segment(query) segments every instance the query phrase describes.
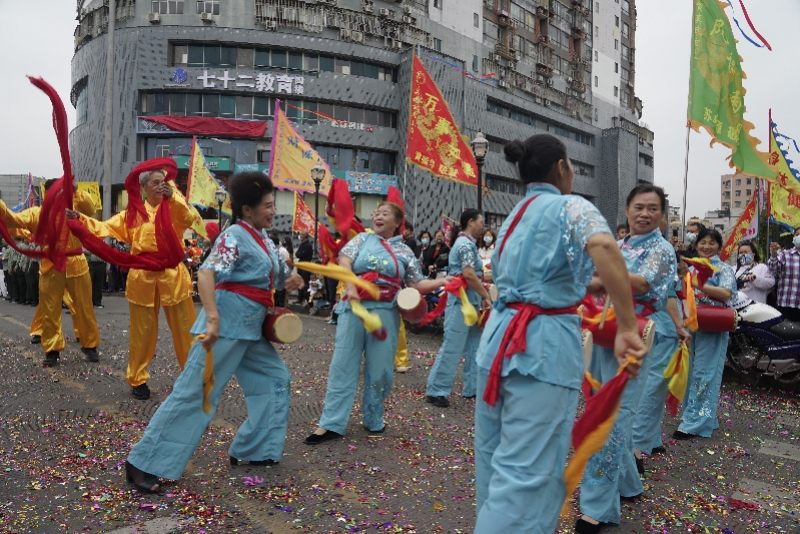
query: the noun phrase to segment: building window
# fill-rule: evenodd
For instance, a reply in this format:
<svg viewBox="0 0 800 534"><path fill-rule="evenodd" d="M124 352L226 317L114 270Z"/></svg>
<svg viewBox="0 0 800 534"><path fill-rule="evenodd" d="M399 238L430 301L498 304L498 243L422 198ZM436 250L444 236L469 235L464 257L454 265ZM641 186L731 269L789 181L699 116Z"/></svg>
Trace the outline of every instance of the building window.
<svg viewBox="0 0 800 534"><path fill-rule="evenodd" d="M83 124L88 121L88 85L84 84L77 96L76 109L76 126Z"/></svg>
<svg viewBox="0 0 800 534"><path fill-rule="evenodd" d="M742 184L742 180L740 179L736 179L735 181L735 185L737 186L741 186Z"/></svg>
<svg viewBox="0 0 800 534"><path fill-rule="evenodd" d="M197 14L207 13L215 15L219 15L220 13L219 0L197 0Z"/></svg>
<svg viewBox="0 0 800 534"><path fill-rule="evenodd" d="M619 42L616 38L614 41L614 49L617 50L619 49Z"/></svg>
<svg viewBox="0 0 800 534"><path fill-rule="evenodd" d="M595 37L599 37L599 26L596 25L595 28Z"/></svg>
<svg viewBox="0 0 800 534"><path fill-rule="evenodd" d="M520 181L498 176L490 175L486 175L486 186L493 191L518 195L520 194Z"/></svg>
<svg viewBox="0 0 800 534"><path fill-rule="evenodd" d="M615 73L619 73L619 64L615 62Z"/></svg>
<svg viewBox="0 0 800 534"><path fill-rule="evenodd" d="M575 175L585 176L590 178L594 178L594 166L589 165L579 162L572 160L572 163Z"/></svg>
<svg viewBox="0 0 800 534"><path fill-rule="evenodd" d="M257 153L257 159L258 163L260 163L269 164L271 160L271 151L269 150L259 150Z"/></svg>
<svg viewBox="0 0 800 534"><path fill-rule="evenodd" d="M595 50L594 52L594 56L595 62L598 62L599 60L599 52Z"/></svg>
<svg viewBox="0 0 800 534"><path fill-rule="evenodd" d="M162 14L184 14L184 0L153 0L151 4L151 12Z"/></svg>
<svg viewBox="0 0 800 534"><path fill-rule="evenodd" d="M601 3L597 2L595 4L595 11L596 13L600 13L600 4Z"/></svg>
<svg viewBox="0 0 800 534"><path fill-rule="evenodd" d="M734 204L736 208L740 208L741 206L741 202L736 200Z"/></svg>
<svg viewBox="0 0 800 534"><path fill-rule="evenodd" d="M619 88L616 86L614 86L614 96L617 97L619 92Z"/></svg>
<svg viewBox="0 0 800 534"><path fill-rule="evenodd" d="M475 28L480 28L480 17L478 13L474 13L473 20L473 24Z"/></svg>
<svg viewBox="0 0 800 534"><path fill-rule="evenodd" d="M433 5L434 8L442 9L443 0L434 0Z"/></svg>
<svg viewBox="0 0 800 534"><path fill-rule="evenodd" d="M441 48L442 42L440 39L434 38L433 42L434 48L435 51L441 52Z"/></svg>
<svg viewBox="0 0 800 534"><path fill-rule="evenodd" d="M623 0L622 5L622 13L626 15L630 15L630 4L629 0Z"/></svg>
<svg viewBox="0 0 800 534"><path fill-rule="evenodd" d="M621 93L621 105L624 107L630 107L630 93L627 91L623 89Z"/></svg>
<svg viewBox="0 0 800 534"><path fill-rule="evenodd" d="M746 185L751 185L752 183L752 178L746 178Z"/></svg>
<svg viewBox="0 0 800 534"><path fill-rule="evenodd" d="M598 87L599 85L599 80L598 76L595 76L594 79L594 83L595 87Z"/></svg>
<svg viewBox="0 0 800 534"><path fill-rule="evenodd" d="M623 22L622 29L622 37L626 39L630 37L630 26L626 23Z"/></svg>
<svg viewBox="0 0 800 534"><path fill-rule="evenodd" d="M479 62L478 57L479 56L475 55L473 57L472 67L473 71L478 72L479 68Z"/></svg>
<svg viewBox="0 0 800 534"><path fill-rule="evenodd" d="M619 16L615 16L615 26L618 27L619 27L620 23L620 19Z"/></svg>
<svg viewBox="0 0 800 534"><path fill-rule="evenodd" d="M752 191L751 189L747 189L745 195L745 196L750 197L752 195Z"/></svg>
<svg viewBox="0 0 800 534"><path fill-rule="evenodd" d="M621 78L624 81L629 81L630 79L630 71L627 69L623 67L622 69Z"/></svg>
<svg viewBox="0 0 800 534"><path fill-rule="evenodd" d="M630 60L630 50L628 46L624 45L622 47L622 53L621 55L623 60Z"/></svg>
<svg viewBox="0 0 800 534"><path fill-rule="evenodd" d="M736 190L735 192L735 196L737 197L741 197L741 192L743 191L739 190Z"/></svg>

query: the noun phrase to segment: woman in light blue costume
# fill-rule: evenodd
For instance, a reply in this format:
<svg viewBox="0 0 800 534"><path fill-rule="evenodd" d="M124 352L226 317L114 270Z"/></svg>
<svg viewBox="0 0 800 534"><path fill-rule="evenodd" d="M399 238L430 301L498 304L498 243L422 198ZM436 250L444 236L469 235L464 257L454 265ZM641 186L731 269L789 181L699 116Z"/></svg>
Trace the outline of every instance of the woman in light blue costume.
<svg viewBox="0 0 800 534"><path fill-rule="evenodd" d="M591 203L581 197L570 195L574 174L564 143L552 136L544 134L508 143L503 147L508 161L518 164L520 177L527 185L526 198L514 208L500 231L491 267L499 295L485 329L477 356L478 378L475 431L477 534L554 532L565 496L564 472L584 369L580 335L580 319L575 313L595 269L614 302L620 302L615 354L621 364L629 355L642 359L645 351L637 329L626 266L605 219ZM628 366L634 376L639 366Z"/></svg>
<svg viewBox="0 0 800 534"><path fill-rule="evenodd" d="M232 465L243 459L257 465L274 465L281 460L288 423L290 373L269 341L262 336L262 326L275 289L293 290L303 286L299 275L291 275L265 231L272 225L275 209L273 184L263 173L240 173L229 179L228 191L231 196L234 219L241 219L219 235L211 253L198 272L198 286L203 308L192 329L193 334L206 336L191 348L186 366L176 381L172 392L153 416L141 440L133 446L126 463L127 477L142 492L156 492L160 487L159 478L179 479L213 416L221 393L234 373L245 395L249 416L240 427L229 450ZM209 396L211 413L204 413L204 374L206 354L212 347L215 382Z"/></svg>
<svg viewBox="0 0 800 534"><path fill-rule="evenodd" d="M649 184L640 184L629 193L626 203L626 211L630 232L625 238L619 241L619 246L626 263L638 315L647 317L657 324L662 321L662 329L675 327L667 314L655 315L666 308L668 292L677 282L677 265L674 249L663 238L659 227L666 211L666 196L662 188ZM586 467L581 485L580 506L583 515L576 525L576 532L583 534L598 532L603 524L618 524L620 520L620 498L634 498L644 492L638 473L632 437L633 416L645 385L645 378L628 381L615 422L602 450L591 457ZM601 383L606 383L616 375L617 363L611 350L594 346L589 372ZM646 377L650 360L648 355L640 371ZM615 308L619 301L613 300Z"/></svg>
<svg viewBox="0 0 800 534"><path fill-rule="evenodd" d="M449 407L448 400L459 362L463 354L465 361L462 372L463 382L462 396L466 398L474 398L476 389L476 355L481 336L481 329L478 323L471 326L465 324L460 299L451 294L448 298L444 327L444 339L428 378L426 396L426 401L439 407ZM476 239L484 236L483 217L477 209L466 209L460 218L460 232L456 226L450 241L453 243L449 256L448 274L462 278L468 300L477 310L488 309L491 305L491 299L482 282L483 272L483 264L476 245Z"/></svg>
<svg viewBox="0 0 800 534"><path fill-rule="evenodd" d="M691 343L691 334L684 328L676 291L680 284L680 279L674 286L669 288L666 308L655 312L652 317L656 324L656 332L653 345L647 357L649 361L648 371L644 379L645 385L633 419L632 435L638 473L645 474L643 453L649 455L666 453L662 440L662 422L668 390L669 380L664 378L664 372L668 366L672 356L678 348L681 342ZM666 216L661 223L662 233L667 225Z"/></svg>
<svg viewBox="0 0 800 534"><path fill-rule="evenodd" d="M341 300L334 352L331 362L323 411L317 430L305 439L305 443L311 445L342 437L345 433L357 387L363 354L364 360L364 388L362 402L363 425L370 433L384 432L384 402L391 390L394 378L393 366L398 338L400 320L395 296L403 283L425 294L451 282L452 276L436 280L425 280L413 251L403 243L399 232L404 216L402 208L393 202L382 202L373 214L372 220L374 233L360 233L346 244L339 255L339 265L366 280L376 283L381 291L380 301L368 300L369 296L359 290L351 283L347 283L347 300ZM366 309L380 317L385 335L384 339L379 339L376 335L367 333L361 320L352 312L350 301L360 301Z"/></svg>
<svg viewBox="0 0 800 534"><path fill-rule="evenodd" d="M694 356L691 360L687 391L684 398L682 420L672 437L682 440L694 437L711 437L713 431L719 427L717 416L718 401L729 336L728 332L718 333L698 331L693 334L691 349ZM699 257L709 259L712 265L720 269L701 288L694 285L697 305L730 306L738 296L734 269L720 260L718 255L723 243L720 233L712 229L703 229L698 235L697 246Z"/></svg>

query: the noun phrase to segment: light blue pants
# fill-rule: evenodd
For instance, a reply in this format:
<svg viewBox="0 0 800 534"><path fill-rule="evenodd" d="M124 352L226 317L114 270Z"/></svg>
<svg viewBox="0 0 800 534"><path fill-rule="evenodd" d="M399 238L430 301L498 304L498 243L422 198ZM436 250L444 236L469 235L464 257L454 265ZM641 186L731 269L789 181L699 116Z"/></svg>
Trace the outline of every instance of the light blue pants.
<svg viewBox="0 0 800 534"><path fill-rule="evenodd" d="M653 449L663 446L661 426L665 409L665 402L669 392L668 388L669 380L663 377L664 372L668 366L672 356L679 347L679 341L675 335L664 335L656 333L653 346L647 356L650 361L649 370L645 379L644 389L634 417L632 432L633 443L634 447L646 454L651 454Z"/></svg>
<svg viewBox="0 0 800 534"><path fill-rule="evenodd" d="M702 437L711 437L713 431L719 427L717 416L718 401L727 349L729 333L712 333L699 331L694 333L691 348L694 356L691 360L688 385L683 405L682 421L679 427L680 431Z"/></svg>
<svg viewBox="0 0 800 534"><path fill-rule="evenodd" d="M631 497L638 495L644 491L637 470L633 451L632 428L633 418L646 381L642 377L647 375L651 359L647 355L642 364L639 377L628 382L622 397L620 409L603 449L591 457L586 467L581 485L580 506L582 513L600 522L620 524L620 496ZM612 350L596 346L593 349L590 371L595 378L604 384L615 376L619 367Z"/></svg>
<svg viewBox="0 0 800 534"><path fill-rule="evenodd" d="M215 383L209 397L212 405L211 413L207 414L203 411L203 377L206 353L198 341L190 350L185 368L176 381L172 392L158 409L148 425L143 437L131 450L127 460L140 470L167 479L179 479L214 414L222 391L235 373L244 395L247 407L248 417L240 427L229 449L230 456L245 461L281 460L288 424L290 372L270 343L263 338L257 341L220 338L213 348Z"/></svg>
<svg viewBox="0 0 800 534"><path fill-rule="evenodd" d="M461 300L451 296L446 309L444 329L444 339L428 378L426 395L431 396L449 396L459 363L463 354L465 360L462 372L463 384L462 396L467 397L476 396L476 356L482 331L477 324L471 327L464 324L464 316L461 310Z"/></svg>
<svg viewBox="0 0 800 534"><path fill-rule="evenodd" d="M329 372L326 397L319 427L344 435L349 420L361 370L362 354L364 358L364 388L362 400L363 425L371 431L379 431L384 428L383 413L385 400L391 391L394 378L394 359L398 340L399 324L399 315L396 308L378 308L369 310L378 314L387 333L385 340L381 341L371 334L367 333L361 320L348 308L339 317L334 351Z"/></svg>
<svg viewBox="0 0 800 534"><path fill-rule="evenodd" d="M498 403L492 408L482 399L489 375L489 369L478 368L475 426L475 454L477 519L475 534L513 533L518 534L550 534L556 530L565 495L564 470L571 442L571 434L579 397L579 391L546 383L514 371L501 379Z"/></svg>

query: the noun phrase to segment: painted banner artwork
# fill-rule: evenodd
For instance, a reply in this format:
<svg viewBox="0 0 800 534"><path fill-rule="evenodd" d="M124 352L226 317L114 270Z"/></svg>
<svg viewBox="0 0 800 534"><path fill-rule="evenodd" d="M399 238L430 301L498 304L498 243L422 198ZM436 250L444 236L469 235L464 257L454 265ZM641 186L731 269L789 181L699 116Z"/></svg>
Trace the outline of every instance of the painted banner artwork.
<svg viewBox="0 0 800 534"><path fill-rule="evenodd" d="M788 152L784 150L777 141L778 137L784 137L777 131L777 125L772 121L770 112L770 161L777 169L779 183L769 183L770 214L775 221L793 228L800 226L800 173L791 166L792 161L788 159Z"/></svg>
<svg viewBox="0 0 800 534"><path fill-rule="evenodd" d="M443 214L442 217L442 224L441 229L444 234L446 243L449 247L450 245L449 241L453 226L453 221Z"/></svg>
<svg viewBox="0 0 800 534"><path fill-rule="evenodd" d="M294 193L294 203L293 216L292 231L298 233L304 231L308 232L310 236L314 237L315 233L315 219L313 214L300 195L296 190Z"/></svg>
<svg viewBox="0 0 800 534"><path fill-rule="evenodd" d="M472 186L477 186L477 165L472 151L462 136L438 87L418 57L414 54L411 89L411 116L409 120L406 155L407 161L427 171L436 176Z"/></svg>
<svg viewBox="0 0 800 534"><path fill-rule="evenodd" d="M326 174L320 186L320 194L327 196L331 180L331 171L327 164L303 137L296 132L280 107L280 100L275 101L275 119L273 123L273 134L271 150L270 177L275 187L281 190L292 190L296 191L314 193L315 189L314 183L311 178L311 170L319 160L325 165Z"/></svg>
<svg viewBox="0 0 800 534"><path fill-rule="evenodd" d="M220 187L217 181L208 169L201 148L197 143L195 138L193 138L191 156L189 162L189 173L187 185L187 202L191 205L207 208L218 209L218 204L215 197L215 193Z"/></svg>
<svg viewBox="0 0 800 534"><path fill-rule="evenodd" d="M725 262L737 249L739 243L746 240L754 239L758 232L757 200L757 196L755 193L733 228L729 237L725 243L720 253L720 259Z"/></svg>
<svg viewBox="0 0 800 534"><path fill-rule="evenodd" d="M767 162L767 154L760 152L755 148L760 142L749 134L754 126L743 118L745 107L744 98L745 92L742 81L744 77L731 26L718 0L694 0L692 47L690 74L690 90L688 102L688 123L697 132L701 126L712 136L712 144L718 142L732 149L729 166L736 168L738 173L775 180L777 175Z"/></svg>

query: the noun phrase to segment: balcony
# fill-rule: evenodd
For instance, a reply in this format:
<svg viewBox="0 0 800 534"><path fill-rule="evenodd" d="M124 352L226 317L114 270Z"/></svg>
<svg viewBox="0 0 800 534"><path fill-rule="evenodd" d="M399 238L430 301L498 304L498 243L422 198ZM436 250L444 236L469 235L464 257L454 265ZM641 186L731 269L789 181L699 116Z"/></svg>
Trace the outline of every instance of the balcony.
<svg viewBox="0 0 800 534"><path fill-rule="evenodd" d="M571 27L571 32L570 34L572 39L581 40L587 40L587 32L580 26L575 25Z"/></svg>
<svg viewBox="0 0 800 534"><path fill-rule="evenodd" d="M583 93L586 91L586 84L581 81L578 79L573 79L570 83L570 88L578 92Z"/></svg>
<svg viewBox="0 0 800 534"><path fill-rule="evenodd" d="M495 46L495 52L501 56L511 61L518 61L520 58L516 49L510 47L503 43L497 43Z"/></svg>
<svg viewBox="0 0 800 534"><path fill-rule="evenodd" d="M552 78L553 74L553 70L551 66L543 63L536 63L536 72L537 74L547 78Z"/></svg>
<svg viewBox="0 0 800 534"><path fill-rule="evenodd" d="M590 12L589 8L583 5L583 2L580 0L572 0L572 8L575 12L580 14L585 17L589 16Z"/></svg>
<svg viewBox="0 0 800 534"><path fill-rule="evenodd" d="M550 42L549 36L545 35L540 35L539 38L539 43L551 49L555 49L554 43Z"/></svg>

